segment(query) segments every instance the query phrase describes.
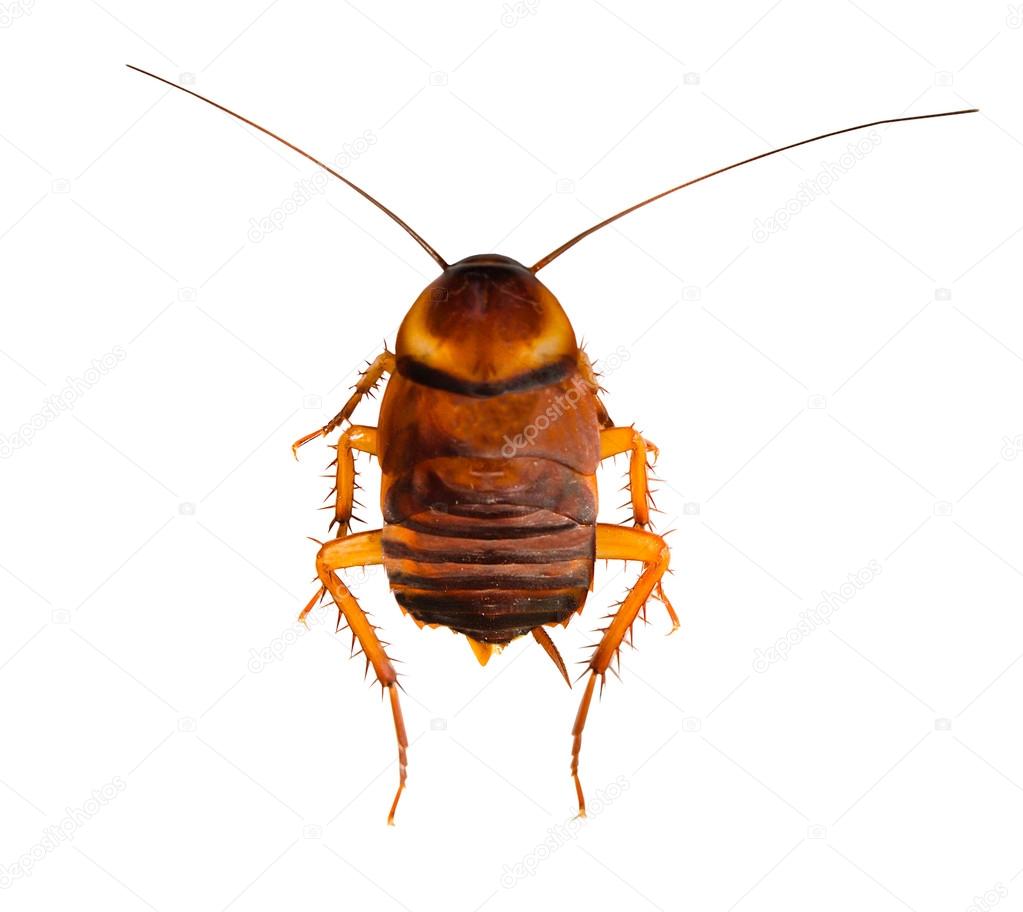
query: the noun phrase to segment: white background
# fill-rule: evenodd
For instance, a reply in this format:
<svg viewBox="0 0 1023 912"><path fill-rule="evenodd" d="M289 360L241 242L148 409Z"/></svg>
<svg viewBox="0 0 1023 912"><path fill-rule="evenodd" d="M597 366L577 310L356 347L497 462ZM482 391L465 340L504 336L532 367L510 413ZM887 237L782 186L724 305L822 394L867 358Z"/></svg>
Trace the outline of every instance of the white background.
<svg viewBox="0 0 1023 912"><path fill-rule="evenodd" d="M0 866L39 855L28 876L0 878L3 908L38 911L75 903L115 910L606 908L966 910L975 898L1023 909L1023 740L1020 736L1023 446L1023 321L1020 304L1023 10L990 3L758 2L674 4L540 0L516 11L499 3L95 2L0 0L0 385L0 431L8 442L56 395L119 345L126 356L1 462ZM384 825L396 778L391 720L324 608L309 634L296 638L295 616L310 594L328 450L317 440L294 463L288 444L336 412L363 361L375 355L436 268L411 240L350 190L333 184L256 241L249 221L272 217L314 166L202 103L125 69L126 61L181 79L327 159L342 155L368 130L374 141L344 171L408 220L450 260L493 250L531 262L600 217L711 168L817 133L881 117L981 106L983 114L894 127L819 200L793 204L788 229L754 240L753 231L847 150L847 137L795 151L698 185L587 240L542 273L598 360L623 346L629 359L605 378L611 415L640 427L662 448L659 529L671 529L676 572L668 586L684 626L672 639L658 605L591 716L582 756L590 802L619 777L628 787L570 839L540 847L574 816L568 737L577 702L535 644L521 640L481 670L464 641L443 630L419 632L394 606L379 568L352 581L406 669L411 780L394 829ZM637 574L614 565L598 568L597 595L557 641L570 662L584 659L600 617ZM824 624L799 631L800 617L874 560L882 571ZM110 782L121 790L49 852L33 847ZM621 519L622 461L602 474L607 518ZM369 527L377 526L375 463L362 457ZM754 667L758 652L789 636L788 658Z"/></svg>

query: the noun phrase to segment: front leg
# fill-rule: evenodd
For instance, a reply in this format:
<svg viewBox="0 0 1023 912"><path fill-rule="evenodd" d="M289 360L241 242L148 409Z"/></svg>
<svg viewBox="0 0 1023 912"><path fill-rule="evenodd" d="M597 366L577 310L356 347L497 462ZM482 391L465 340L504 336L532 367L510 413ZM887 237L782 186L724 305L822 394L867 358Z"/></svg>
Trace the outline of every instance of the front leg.
<svg viewBox="0 0 1023 912"><path fill-rule="evenodd" d="M297 459L297 450L306 443L318 437L326 436L350 418L352 414L364 396L372 392L385 374L393 374L395 369L395 355L385 349L367 368L361 375L352 395L340 412L323 427L297 440L292 446L293 453Z"/></svg>
<svg viewBox="0 0 1023 912"><path fill-rule="evenodd" d="M632 427L613 427L601 431L600 436L601 451L600 456L601 460L626 452L630 453L629 487L635 524L641 528L650 525L650 506L653 502L649 486L649 471L651 467L647 461L647 454L652 453L655 462L659 453L658 448L647 440Z"/></svg>

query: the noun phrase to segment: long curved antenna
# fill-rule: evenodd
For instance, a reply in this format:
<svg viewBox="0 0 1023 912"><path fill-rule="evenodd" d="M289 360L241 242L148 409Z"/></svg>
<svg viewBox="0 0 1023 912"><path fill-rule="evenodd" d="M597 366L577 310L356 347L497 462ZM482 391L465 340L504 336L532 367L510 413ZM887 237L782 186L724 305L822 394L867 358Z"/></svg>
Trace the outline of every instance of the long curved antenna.
<svg viewBox="0 0 1023 912"><path fill-rule="evenodd" d="M200 94L157 75L127 63L128 68L178 89L211 105L280 142L314 163L353 189L383 212L404 229L431 257L443 269L447 269L448 265L438 252L403 220L367 192L315 157L280 136L224 106Z"/></svg>
<svg viewBox="0 0 1023 912"><path fill-rule="evenodd" d="M541 259L530 268L534 274L586 237L628 214L670 194L709 178L741 166L791 149L827 138L850 132L880 125L958 115L976 112L980 109L964 109L955 111L924 115L909 116L880 120L826 133L765 152L710 172L664 191L619 212L600 222L577 235Z"/></svg>

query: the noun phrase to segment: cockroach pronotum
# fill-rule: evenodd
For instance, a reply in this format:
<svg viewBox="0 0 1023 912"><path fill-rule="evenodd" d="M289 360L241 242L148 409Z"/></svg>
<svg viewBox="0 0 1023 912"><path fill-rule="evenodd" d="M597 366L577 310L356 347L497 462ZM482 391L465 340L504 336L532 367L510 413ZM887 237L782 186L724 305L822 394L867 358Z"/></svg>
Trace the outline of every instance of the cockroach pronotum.
<svg viewBox="0 0 1023 912"><path fill-rule="evenodd" d="M399 783L387 820L391 824L406 781L407 738L399 701L397 674L374 627L337 572L362 565L383 565L396 602L419 626L446 627L466 637L481 665L514 639L529 634L544 649L571 687L565 664L545 628L565 625L585 607L597 559L641 561L645 569L605 627L583 674L589 676L572 732L571 768L581 817L585 815L585 799L578 773L582 734L598 678L602 681L651 595L662 603L674 631L680 622L661 585L671 555L664 539L650 530L649 460L658 449L631 426L615 426L602 403L596 374L557 298L535 274L584 238L635 210L700 181L763 158L830 137L887 124L972 113L974 109L884 119L815 136L725 166L656 194L593 225L529 266L497 254L474 255L450 265L410 226L353 182L283 138L202 95L136 67L130 67L204 101L288 146L348 185L400 225L443 270L413 303L398 331L394 352L385 350L365 369L346 404L329 423L295 442L292 451L347 424L336 445L335 538L322 545L315 561L320 588L301 613L302 620L328 592L339 611L338 628L346 622L390 702L398 741ZM596 469L604 459L627 453L633 527L598 523ZM356 452L376 456L380 464L382 529L352 534ZM349 423L361 400L388 375L377 428Z"/></svg>

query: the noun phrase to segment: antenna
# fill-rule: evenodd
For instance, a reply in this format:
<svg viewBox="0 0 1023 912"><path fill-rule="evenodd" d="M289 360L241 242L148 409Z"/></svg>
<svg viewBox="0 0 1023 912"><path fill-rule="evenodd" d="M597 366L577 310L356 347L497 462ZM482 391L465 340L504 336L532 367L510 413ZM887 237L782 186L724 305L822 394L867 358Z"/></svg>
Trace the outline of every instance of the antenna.
<svg viewBox="0 0 1023 912"><path fill-rule="evenodd" d="M626 215L679 190L738 167L797 147L842 134L880 125L952 116L977 112L980 109L966 109L954 111L923 115L917 115L880 120L822 134L768 151L715 170L664 191L625 209L607 218L577 235L541 259L530 268L534 274L586 237Z"/></svg>
<svg viewBox="0 0 1023 912"><path fill-rule="evenodd" d="M447 269L448 265L438 252L403 220L363 189L312 155L278 135L230 109L198 93L157 75L127 63L128 68L178 89L211 105L280 142L314 163L353 189L392 219L410 235L442 269Z"/></svg>

